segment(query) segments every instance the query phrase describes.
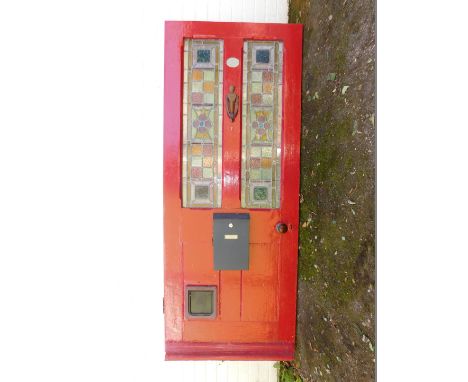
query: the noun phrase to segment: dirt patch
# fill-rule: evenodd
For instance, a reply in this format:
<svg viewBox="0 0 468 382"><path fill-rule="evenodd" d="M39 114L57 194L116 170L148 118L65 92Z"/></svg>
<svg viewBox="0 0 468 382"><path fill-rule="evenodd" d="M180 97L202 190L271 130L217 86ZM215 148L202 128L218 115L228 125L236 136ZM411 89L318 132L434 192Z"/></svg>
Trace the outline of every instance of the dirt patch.
<svg viewBox="0 0 468 382"><path fill-rule="evenodd" d="M305 381L371 381L375 379L375 154L375 6L372 0L309 1L291 0L288 22L304 24L302 111L301 184L301 224L300 235L297 346L296 359L292 365Z"/></svg>

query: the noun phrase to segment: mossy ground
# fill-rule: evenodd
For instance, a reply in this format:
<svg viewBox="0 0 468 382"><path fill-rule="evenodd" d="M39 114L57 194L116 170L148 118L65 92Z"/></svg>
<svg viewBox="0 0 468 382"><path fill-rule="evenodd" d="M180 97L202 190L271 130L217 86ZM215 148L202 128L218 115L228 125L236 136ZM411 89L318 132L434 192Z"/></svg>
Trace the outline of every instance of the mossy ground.
<svg viewBox="0 0 468 382"><path fill-rule="evenodd" d="M289 22L304 24L301 169L301 193L297 343L296 360L288 366L305 381L371 381L375 379L375 134L375 3L371 0L344 0L334 1L312 0L291 0L289 12Z"/></svg>

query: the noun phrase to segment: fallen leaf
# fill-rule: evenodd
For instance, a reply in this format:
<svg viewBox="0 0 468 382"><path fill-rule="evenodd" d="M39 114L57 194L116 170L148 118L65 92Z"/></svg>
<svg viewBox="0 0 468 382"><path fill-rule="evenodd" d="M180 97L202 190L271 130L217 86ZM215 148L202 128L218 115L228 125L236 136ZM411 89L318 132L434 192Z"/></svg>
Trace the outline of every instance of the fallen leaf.
<svg viewBox="0 0 468 382"><path fill-rule="evenodd" d="M348 89L349 87L350 86L347 85L343 86L342 90L342 94L344 95Z"/></svg>

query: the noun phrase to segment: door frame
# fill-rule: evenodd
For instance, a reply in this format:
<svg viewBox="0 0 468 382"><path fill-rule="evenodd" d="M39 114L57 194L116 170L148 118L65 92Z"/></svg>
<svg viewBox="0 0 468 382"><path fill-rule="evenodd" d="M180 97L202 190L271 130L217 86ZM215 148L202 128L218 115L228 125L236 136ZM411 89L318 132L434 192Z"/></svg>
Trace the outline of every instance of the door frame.
<svg viewBox="0 0 468 382"><path fill-rule="evenodd" d="M166 347L166 359L206 359L285 360L294 358L294 343L295 339L299 205L301 107L302 43L302 25L298 24L209 22L196 22L166 21L165 26L164 120L164 184L163 188L164 206L164 304ZM206 39L221 39L229 37L241 38L245 40L281 40L284 45L284 72L287 78L283 85L283 112L281 200L282 220L288 223L289 229L287 235L281 235L280 244L279 317L277 338L271 342L241 343L183 342L184 298L184 281L181 269L180 242L181 179L182 105L183 79L183 38ZM224 93L229 82L223 81ZM241 124L241 109L237 118ZM226 170L223 163L223 178ZM222 212L219 208L212 212ZM228 205L226 212L232 207Z"/></svg>

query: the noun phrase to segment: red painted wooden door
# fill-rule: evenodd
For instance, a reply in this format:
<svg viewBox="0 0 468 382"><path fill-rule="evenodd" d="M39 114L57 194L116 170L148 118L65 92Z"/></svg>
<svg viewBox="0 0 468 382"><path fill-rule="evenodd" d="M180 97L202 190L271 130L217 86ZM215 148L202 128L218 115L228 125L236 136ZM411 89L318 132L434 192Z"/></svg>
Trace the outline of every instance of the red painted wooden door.
<svg viewBox="0 0 468 382"><path fill-rule="evenodd" d="M165 285L164 306L167 359L292 359L294 352L296 305L299 184L302 36L302 26L290 24L219 23L209 22L166 22L165 49L164 168L164 251ZM249 213L250 226L248 270L215 270L213 247L213 213ZM192 286L213 290L214 304L212 314L201 316L188 314L188 292ZM232 85L238 97L238 113L232 122L226 111L226 99ZM276 230L277 223L285 223L288 228L286 234Z"/></svg>

